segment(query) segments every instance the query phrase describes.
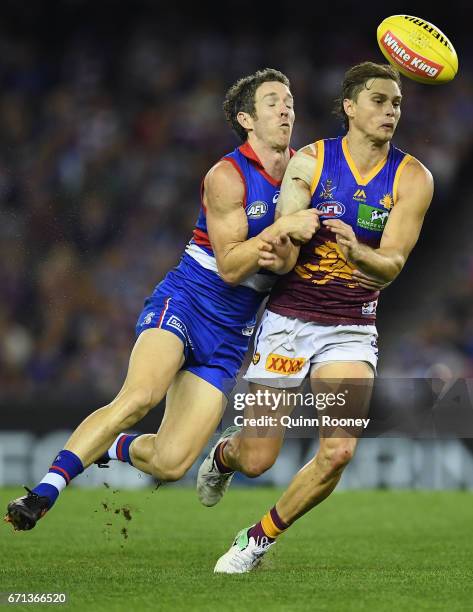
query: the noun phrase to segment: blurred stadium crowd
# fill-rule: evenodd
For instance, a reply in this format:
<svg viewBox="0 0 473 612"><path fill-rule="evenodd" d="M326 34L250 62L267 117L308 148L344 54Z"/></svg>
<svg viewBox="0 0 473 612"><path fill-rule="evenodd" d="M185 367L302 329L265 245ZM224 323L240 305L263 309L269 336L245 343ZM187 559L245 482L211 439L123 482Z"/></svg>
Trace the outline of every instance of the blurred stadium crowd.
<svg viewBox="0 0 473 612"><path fill-rule="evenodd" d="M97 390L111 396L122 382L134 336L134 325L145 297L178 260L198 214L200 181L209 167L222 155L239 144L222 117L221 105L225 92L235 79L268 65L288 74L296 100L296 125L293 142L295 149L313 140L340 134L341 127L330 111L345 69L360 60L384 61L373 37L361 39L355 31L319 35L316 43L289 30L263 45L255 33L175 31L171 26L135 22L124 38L103 40L96 34L79 30L64 41L60 53L47 50L36 40L0 34L0 225L1 247L0 286L0 394L31 395L44 388ZM454 206L459 194L473 202L473 193L458 185L473 151L473 79L461 56L461 76L444 88L429 88L404 81L405 101L401 123L394 143L418 157L432 170L436 180L435 210ZM433 364L442 364L457 375L473 374L473 260L462 250L456 277L435 276L443 291L428 298L429 309L414 327L405 324L408 335L389 346L388 372L401 375L429 375ZM432 246L441 235L458 245L454 217L430 236ZM328 42L334 51L329 62L325 61L324 51ZM424 273L417 269L419 283Z"/></svg>

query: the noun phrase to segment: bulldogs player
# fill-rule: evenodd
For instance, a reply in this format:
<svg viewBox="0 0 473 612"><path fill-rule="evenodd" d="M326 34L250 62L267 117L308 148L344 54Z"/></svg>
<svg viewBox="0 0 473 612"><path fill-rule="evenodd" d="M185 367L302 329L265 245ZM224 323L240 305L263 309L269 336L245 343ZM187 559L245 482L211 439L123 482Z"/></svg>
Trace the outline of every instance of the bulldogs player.
<svg viewBox="0 0 473 612"><path fill-rule="evenodd" d="M279 241L287 246L290 239L308 241L319 226L317 211L303 210L274 222L275 207L282 179L291 156L290 141L294 120L293 98L287 77L274 69L265 69L240 80L228 90L224 104L225 117L244 143L212 167L203 181L200 213L193 236L178 266L169 273L146 301L136 327L137 339L131 354L127 375L121 390L111 402L88 416L73 433L39 484L26 495L8 503L6 519L17 530L29 530L50 509L66 485L92 463L116 459L127 462L162 481L175 481L182 477L200 454L219 423L226 403L226 395L240 367L253 331L257 311L275 280L275 275L260 269L261 252L272 250L278 262L271 269L276 273L285 260L278 256ZM131 428L166 396L166 411L158 434L130 435L123 432Z"/></svg>

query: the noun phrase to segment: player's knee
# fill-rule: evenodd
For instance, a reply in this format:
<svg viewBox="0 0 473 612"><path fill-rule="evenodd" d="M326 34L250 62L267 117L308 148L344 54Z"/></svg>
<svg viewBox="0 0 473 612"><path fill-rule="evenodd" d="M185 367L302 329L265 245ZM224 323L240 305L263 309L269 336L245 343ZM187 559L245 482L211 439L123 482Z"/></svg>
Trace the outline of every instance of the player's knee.
<svg viewBox="0 0 473 612"><path fill-rule="evenodd" d="M323 449L323 459L329 473L330 474L334 474L339 472L344 469L354 456L356 444L352 439L335 439Z"/></svg>
<svg viewBox="0 0 473 612"><path fill-rule="evenodd" d="M151 466L154 477L163 482L174 482L180 480L187 472L190 466L186 462L176 458L164 456L158 453L155 453L152 459Z"/></svg>
<svg viewBox="0 0 473 612"><path fill-rule="evenodd" d="M253 451L240 454L239 461L242 473L251 478L256 478L271 468L275 461L276 457L268 453Z"/></svg>
<svg viewBox="0 0 473 612"><path fill-rule="evenodd" d="M342 445L337 448L333 455L332 460L332 468L334 471L338 471L346 467L353 457L354 453L354 447L347 445Z"/></svg>

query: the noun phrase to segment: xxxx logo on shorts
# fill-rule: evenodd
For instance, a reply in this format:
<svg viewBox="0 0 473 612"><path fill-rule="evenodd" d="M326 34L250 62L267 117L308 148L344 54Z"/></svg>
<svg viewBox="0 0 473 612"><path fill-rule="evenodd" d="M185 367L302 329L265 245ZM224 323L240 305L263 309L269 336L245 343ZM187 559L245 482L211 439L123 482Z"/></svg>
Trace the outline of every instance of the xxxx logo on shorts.
<svg viewBox="0 0 473 612"><path fill-rule="evenodd" d="M299 373L302 369L306 359L297 357L293 358L271 353L266 360L265 369L268 371L284 375L291 375Z"/></svg>

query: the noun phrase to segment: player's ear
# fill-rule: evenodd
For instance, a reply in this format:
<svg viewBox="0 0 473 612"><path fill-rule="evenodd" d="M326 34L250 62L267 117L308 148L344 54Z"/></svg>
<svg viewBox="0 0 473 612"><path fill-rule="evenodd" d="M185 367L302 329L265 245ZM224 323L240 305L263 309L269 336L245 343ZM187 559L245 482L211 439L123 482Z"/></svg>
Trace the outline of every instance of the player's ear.
<svg viewBox="0 0 473 612"><path fill-rule="evenodd" d="M348 117L348 118L352 119L354 116L354 101L350 99L347 98L343 100L343 107L345 112Z"/></svg>
<svg viewBox="0 0 473 612"><path fill-rule="evenodd" d="M252 130L253 128L253 119L248 113L241 111L237 114L237 121L247 130Z"/></svg>

